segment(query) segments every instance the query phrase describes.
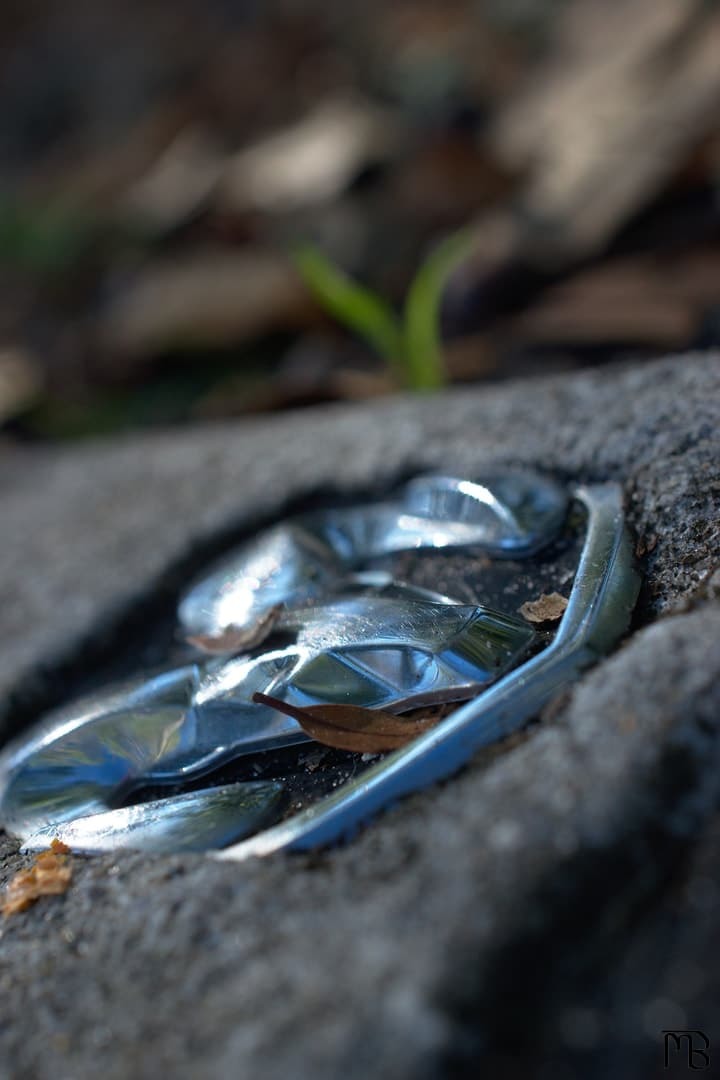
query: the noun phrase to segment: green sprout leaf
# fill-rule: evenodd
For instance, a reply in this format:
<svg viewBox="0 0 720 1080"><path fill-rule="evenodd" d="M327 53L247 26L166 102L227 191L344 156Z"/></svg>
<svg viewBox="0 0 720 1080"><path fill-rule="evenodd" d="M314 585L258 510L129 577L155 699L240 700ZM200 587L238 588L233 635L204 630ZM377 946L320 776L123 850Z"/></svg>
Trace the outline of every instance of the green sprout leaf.
<svg viewBox="0 0 720 1080"><path fill-rule="evenodd" d="M295 261L301 275L325 309L339 321L359 335L390 364L403 384L415 390L423 391L436 389L446 382L440 331L440 312L443 292L449 276L471 248L475 236L470 229L463 229L446 238L429 255L416 273L407 295L402 321L382 297L356 282L314 248L305 247L295 254Z"/></svg>
<svg viewBox="0 0 720 1080"><path fill-rule="evenodd" d="M358 334L392 366L403 372L403 334L398 318L389 304L380 296L356 282L315 249L306 247L295 252L295 262L304 280L327 310L340 322Z"/></svg>
<svg viewBox="0 0 720 1080"><path fill-rule="evenodd" d="M97 231L97 224L89 214L84 214L74 209L55 205L39 207L2 197L0 201L0 262L36 273L62 273L79 261L89 248Z"/></svg>
<svg viewBox="0 0 720 1080"><path fill-rule="evenodd" d="M430 254L418 270L412 282L406 299L404 315L404 327L405 347L403 351L408 369L407 376L409 384L417 389L429 390L438 388L446 382L440 333L440 311L443 292L449 276L466 256L472 246L473 234L468 228L453 234L440 243Z"/></svg>

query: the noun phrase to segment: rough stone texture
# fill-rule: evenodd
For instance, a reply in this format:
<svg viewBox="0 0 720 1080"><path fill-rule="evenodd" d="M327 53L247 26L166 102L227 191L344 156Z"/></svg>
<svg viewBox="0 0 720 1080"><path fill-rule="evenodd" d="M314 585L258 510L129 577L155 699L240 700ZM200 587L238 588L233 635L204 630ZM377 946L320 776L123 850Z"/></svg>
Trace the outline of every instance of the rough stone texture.
<svg viewBox="0 0 720 1080"><path fill-rule="evenodd" d="M502 753L485 752L456 779L403 802L343 848L307 857L279 856L238 865L199 857L77 860L72 890L4 923L0 938L0 1076L67 1078L144 1076L353 1079L370 1075L411 1080L442 1076L635 1077L662 1074L661 1028L695 1026L720 1040L720 985L712 957L718 941L711 914L720 897L720 847L716 811L720 786L720 625L717 505L720 486L720 369L717 356L694 356L647 365L385 403L370 408L317 410L278 419L76 448L54 455L6 450L0 457L3 523L0 687L8 706L5 731L18 724L32 671L53 666L121 630L125 616L158 590L169 593L193 558L218 547L216 537L238 534L324 488L351 494L385 485L409 469L428 465L474 472L489 463L527 463L582 480L618 479L625 484L629 517L645 549L646 582L635 632L622 649L591 672L526 738ZM0 838L0 883L21 864L14 842ZM33 675L40 697L62 696L62 684Z"/></svg>

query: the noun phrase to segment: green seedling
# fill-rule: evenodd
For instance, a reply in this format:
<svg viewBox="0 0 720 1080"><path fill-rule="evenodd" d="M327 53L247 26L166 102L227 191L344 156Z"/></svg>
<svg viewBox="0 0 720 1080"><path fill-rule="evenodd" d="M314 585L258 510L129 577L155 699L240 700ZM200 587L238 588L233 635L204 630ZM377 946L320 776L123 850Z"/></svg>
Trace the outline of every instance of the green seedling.
<svg viewBox="0 0 720 1080"><path fill-rule="evenodd" d="M354 332L385 360L400 383L414 390L426 391L440 388L446 381L440 333L440 308L444 287L451 273L469 252L474 237L470 229L464 229L449 236L431 251L416 273L410 285L401 317L384 298L354 280L315 248L305 247L296 252L295 261L301 276L325 309L339 322Z"/></svg>
<svg viewBox="0 0 720 1080"><path fill-rule="evenodd" d="M63 273L81 259L91 245L98 230L93 218L76 210L56 205L34 206L0 195L0 262L34 273L45 274Z"/></svg>

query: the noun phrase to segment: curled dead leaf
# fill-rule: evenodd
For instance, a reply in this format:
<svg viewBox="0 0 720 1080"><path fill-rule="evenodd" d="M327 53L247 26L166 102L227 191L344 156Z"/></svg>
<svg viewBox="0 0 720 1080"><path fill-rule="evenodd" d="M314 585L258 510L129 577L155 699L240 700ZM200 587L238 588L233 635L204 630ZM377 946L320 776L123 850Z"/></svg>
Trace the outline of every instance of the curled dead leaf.
<svg viewBox="0 0 720 1080"><path fill-rule="evenodd" d="M187 642L202 651L212 655L230 655L248 650L260 644L269 635L277 621L283 608L284 604L276 604L267 610L252 627L247 628L231 625L225 628L218 635L198 635L186 637Z"/></svg>
<svg viewBox="0 0 720 1080"><path fill-rule="evenodd" d="M7 886L1 910L4 916L8 917L26 910L42 896L49 895L62 895L67 891L72 877L72 868L67 857L70 851L69 847L56 838L52 842L50 849L39 853L31 866L17 872Z"/></svg>
<svg viewBox="0 0 720 1080"><path fill-rule="evenodd" d="M568 604L568 599L556 592L549 594L543 594L537 600L526 602L518 609L523 618L532 623L540 623L560 620Z"/></svg>
<svg viewBox="0 0 720 1080"><path fill-rule="evenodd" d="M316 741L333 748L371 754L380 753L400 748L439 722L440 715L422 717L417 719L403 718L377 710L356 706L340 704L325 704L302 707L293 706L282 700L258 692L253 695L253 701L266 705L296 720L306 734Z"/></svg>

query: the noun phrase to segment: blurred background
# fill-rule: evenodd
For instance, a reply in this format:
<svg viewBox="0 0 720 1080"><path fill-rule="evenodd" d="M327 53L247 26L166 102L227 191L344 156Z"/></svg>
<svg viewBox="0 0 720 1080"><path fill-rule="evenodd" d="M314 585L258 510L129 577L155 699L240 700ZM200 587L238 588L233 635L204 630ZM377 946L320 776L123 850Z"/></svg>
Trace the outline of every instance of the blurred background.
<svg viewBox="0 0 720 1080"><path fill-rule="evenodd" d="M5 0L0 43L0 423L5 440L57 440L277 410L328 401L365 399L395 391L404 377L331 314L299 274L292 252L306 244L383 297L396 311L434 245L463 226L472 230L462 261L441 279L443 355L447 381L473 383L720 344L720 9L706 0L396 0L256 0L130 0L102 5L93 0Z"/></svg>

